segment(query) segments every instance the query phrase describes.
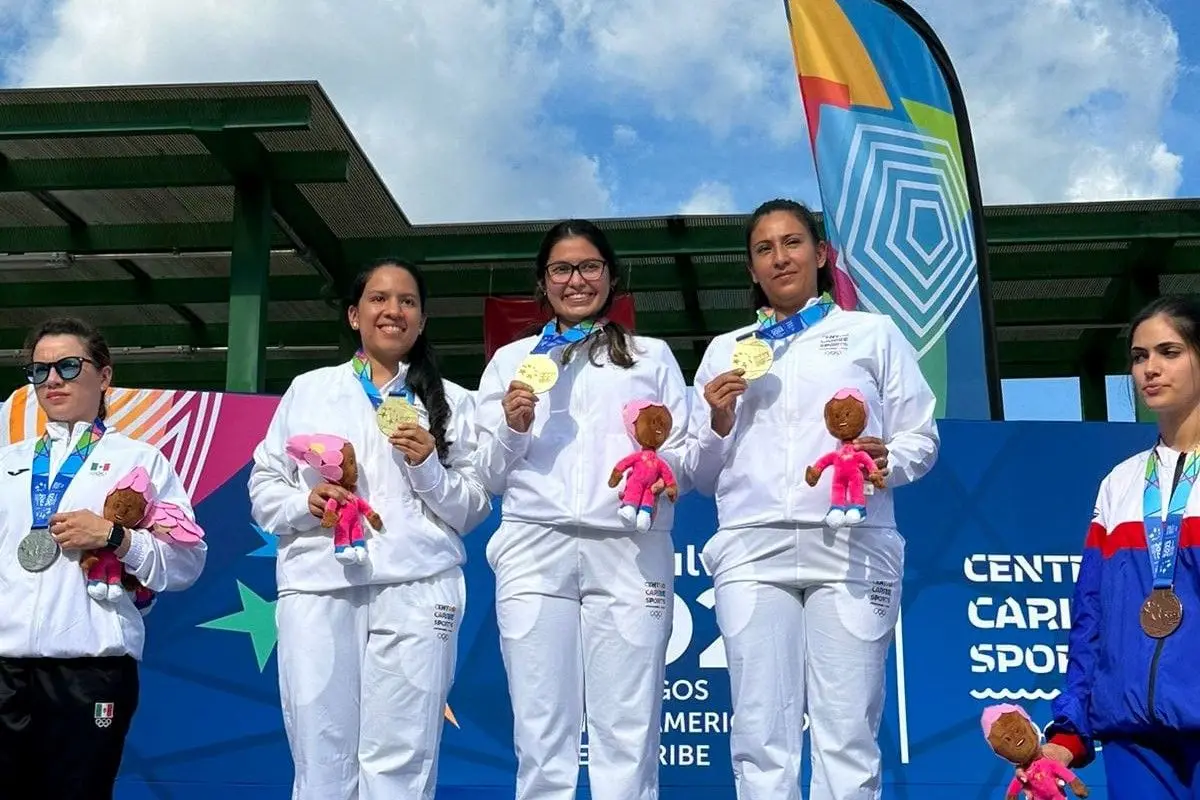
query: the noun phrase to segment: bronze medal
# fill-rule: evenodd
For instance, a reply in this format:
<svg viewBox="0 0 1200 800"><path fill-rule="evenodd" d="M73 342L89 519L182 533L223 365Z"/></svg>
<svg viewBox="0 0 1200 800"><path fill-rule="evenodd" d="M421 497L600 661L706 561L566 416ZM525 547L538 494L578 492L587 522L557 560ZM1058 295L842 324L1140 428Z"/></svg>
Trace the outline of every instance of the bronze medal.
<svg viewBox="0 0 1200 800"><path fill-rule="evenodd" d="M1140 615L1141 627L1148 636L1157 639L1167 638L1180 627L1183 611L1181 601L1171 588L1164 589L1155 589L1142 605Z"/></svg>

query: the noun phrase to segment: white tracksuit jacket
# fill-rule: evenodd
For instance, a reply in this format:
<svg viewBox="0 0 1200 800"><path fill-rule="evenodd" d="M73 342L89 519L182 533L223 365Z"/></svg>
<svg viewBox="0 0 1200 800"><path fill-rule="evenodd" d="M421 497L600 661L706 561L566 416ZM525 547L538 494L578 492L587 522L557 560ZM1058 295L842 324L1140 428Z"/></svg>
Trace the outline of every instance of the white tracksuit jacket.
<svg viewBox="0 0 1200 800"><path fill-rule="evenodd" d="M452 416L448 428L450 470L438 460L436 451L420 465L411 466L377 429L374 409L348 362L299 375L283 396L263 440L256 448L249 486L254 522L278 537L277 582L279 593L331 591L355 585L400 583L427 578L463 564L466 552L461 538L488 517L491 501L475 473L471 460L474 447L473 400L469 392L452 382L443 381ZM358 493L382 516L384 532L368 531L368 562L346 568L332 557L332 533L308 512L308 494L322 479L311 467L300 468L285 451L286 440L293 435L321 433L339 436L353 443L359 467ZM406 376L405 364L398 375L380 391L383 396ZM423 426L428 427L427 413L418 398L416 405Z"/></svg>
<svg viewBox="0 0 1200 800"><path fill-rule="evenodd" d="M887 488L868 496L865 527L895 528L891 491L922 477L935 464L939 440L934 414L936 399L924 378L911 348L889 316L833 309L825 320L786 340L767 343L774 351L774 363L769 374L753 382L736 404L734 429L728 437L718 437L710 427L710 408L703 397L705 384L729 369L736 339L758 327L755 323L717 337L709 344L694 380L688 470L697 491L716 498L720 529L775 525L821 526L829 508L832 469L826 470L815 488L805 482L805 468L840 444L825 428L824 405L841 388L857 388L868 401L868 419L863 436L880 437L889 448Z"/></svg>
<svg viewBox="0 0 1200 800"><path fill-rule="evenodd" d="M606 485L615 464L638 448L623 425L621 414L624 403L643 398L664 404L672 415L675 427L659 452L680 481L687 480L681 468L688 422L686 388L676 360L664 340L631 335L635 365L627 370L609 365L603 350L597 359L606 367L598 369L587 361L590 341L580 343L570 364L560 367L560 375L552 390L539 397L531 430L519 434L507 426L501 402L518 368L540 339L533 335L498 349L481 378L477 399L480 472L491 493L503 496L503 519L559 527L578 527L609 531L630 531L618 515L618 492ZM651 530L670 532L674 517L673 508L663 495ZM560 351L552 353L557 362Z"/></svg>
<svg viewBox="0 0 1200 800"><path fill-rule="evenodd" d="M16 554L19 541L29 533L33 521L30 494L35 437L0 448L0 592L8 604L0 619L0 656L66 658L128 655L141 660L145 635L144 620L127 593L114 601L97 601L88 595L84 576L79 566L79 551L64 551L46 571L30 574L19 565ZM67 488L58 511L89 510L102 516L106 497L117 482L139 465L148 471L156 500L175 505L194 520L190 498L168 459L158 449L109 428ZM168 543L144 530L130 530L131 545L124 559L125 569L154 592L185 590L197 580L206 563L207 545L203 540L189 547ZM48 423L51 483L80 435L91 427L91 423Z"/></svg>

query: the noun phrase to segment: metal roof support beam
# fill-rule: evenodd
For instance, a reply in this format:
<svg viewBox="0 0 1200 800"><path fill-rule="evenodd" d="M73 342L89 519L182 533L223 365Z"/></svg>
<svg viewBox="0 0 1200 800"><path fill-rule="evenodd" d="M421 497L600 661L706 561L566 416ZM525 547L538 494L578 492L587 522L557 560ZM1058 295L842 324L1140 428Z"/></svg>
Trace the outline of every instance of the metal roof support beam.
<svg viewBox="0 0 1200 800"><path fill-rule="evenodd" d="M260 176L271 182L270 190L274 209L333 280L336 292L345 289L350 279L340 243L317 212L296 185L278 179L269 172L270 155L257 138L249 134L199 134L199 138L206 148L234 174L240 176Z"/></svg>
<svg viewBox="0 0 1200 800"><path fill-rule="evenodd" d="M307 130L311 123L311 100L306 94L274 97L203 98L138 101L107 101L7 104L0 106L0 140L101 136L147 136L198 132Z"/></svg>
<svg viewBox="0 0 1200 800"><path fill-rule="evenodd" d="M0 309L48 306L56 307L154 305L184 306L188 304L227 304L230 296L231 284L230 278L162 278L153 280L128 259L119 259L115 262L133 276L134 280L80 281L54 282L52 294L47 293L47 286L40 283L21 283L5 284L0 294ZM321 300L325 283L320 277L307 275L272 276L269 285L269 294L273 301L290 301Z"/></svg>
<svg viewBox="0 0 1200 800"><path fill-rule="evenodd" d="M1085 412L1084 419L1103 421L1108 419L1106 377L1110 372L1106 367L1116 353L1125 352L1118 340L1121 329L1143 306L1159 295L1159 276L1166 269L1175 251L1175 240L1158 238L1142 241L1130 249L1130 261L1126 264L1123 276L1112 281L1101 303L1103 320L1111 324L1105 328L1088 331L1082 338L1079 361L1081 372L1081 403ZM1088 398L1083 392L1095 392L1103 390L1103 405L1097 397ZM1137 398L1134 399L1135 415L1145 412ZM1125 363L1114 374L1126 372Z"/></svg>
<svg viewBox="0 0 1200 800"><path fill-rule="evenodd" d="M233 236L232 226L229 222L207 223L93 225L79 231L65 226L23 227L0 227L0 253L34 253L69 252L74 254L101 253L111 254L151 252L222 251L230 249ZM291 243L278 235L273 244L282 247L291 247Z"/></svg>
<svg viewBox="0 0 1200 800"><path fill-rule="evenodd" d="M1125 241L1144 238L1187 239L1200 238L1200 210L1176 210L1133 213L1121 210L1057 214L1038 214L1014 216L989 215L986 220L988 245L1044 243L1060 244L1082 242Z"/></svg>
<svg viewBox="0 0 1200 800"><path fill-rule="evenodd" d="M228 350L225 391L251 393L260 393L264 390L268 286L270 267L270 233L273 227L270 186L264 182L246 181L236 186L234 210L234 237L230 267Z"/></svg>
<svg viewBox="0 0 1200 800"><path fill-rule="evenodd" d="M236 179L217 159L203 155L178 155L173 156L52 159L6 159L0 171L0 192L19 192L154 189L180 188L231 185ZM276 152L269 155L268 173L277 181L292 183L339 183L348 180L348 153L336 151L315 152Z"/></svg>
<svg viewBox="0 0 1200 800"><path fill-rule="evenodd" d="M1101 369L1092 368L1084 363L1079 378L1079 386L1081 405L1081 413L1083 421L1108 421L1108 410L1106 377Z"/></svg>

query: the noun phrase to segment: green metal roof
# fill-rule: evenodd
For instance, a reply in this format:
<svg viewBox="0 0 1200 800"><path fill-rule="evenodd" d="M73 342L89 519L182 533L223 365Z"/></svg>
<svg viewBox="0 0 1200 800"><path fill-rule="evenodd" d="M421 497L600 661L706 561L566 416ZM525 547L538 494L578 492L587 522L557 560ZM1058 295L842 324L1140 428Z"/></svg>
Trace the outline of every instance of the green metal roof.
<svg viewBox="0 0 1200 800"><path fill-rule="evenodd" d="M25 330L43 317L69 308L101 325L117 352L120 385L214 389L225 386L235 186L252 180L270 185L272 217L265 388L278 393L297 372L338 359L344 333L335 303L359 264L380 255L398 255L423 263L430 276L429 332L450 378L473 388L483 367L481 310L486 295L528 295L536 246L551 221L414 226L406 218L316 82L0 91L0 255L0 334L0 363L18 363ZM1126 370L1121 335L1133 311L1158 293L1200 291L1200 199L987 207L985 213L1001 378L1085 376L1091 381ZM634 293L640 332L669 339L689 375L710 336L744 323L749 305L741 216L666 216L599 220L624 260L626 285Z"/></svg>

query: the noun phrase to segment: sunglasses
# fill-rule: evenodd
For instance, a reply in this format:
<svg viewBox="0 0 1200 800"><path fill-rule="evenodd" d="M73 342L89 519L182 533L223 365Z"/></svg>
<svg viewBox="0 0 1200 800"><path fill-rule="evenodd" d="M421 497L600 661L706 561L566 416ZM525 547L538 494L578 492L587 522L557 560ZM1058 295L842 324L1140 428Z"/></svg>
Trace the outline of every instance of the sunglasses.
<svg viewBox="0 0 1200 800"><path fill-rule="evenodd" d="M51 369L55 370L63 381L70 381L76 379L80 374L85 362L95 365L95 362L88 358L72 356L60 359L54 362L31 362L24 367L27 380L35 387L44 383L49 379Z"/></svg>

